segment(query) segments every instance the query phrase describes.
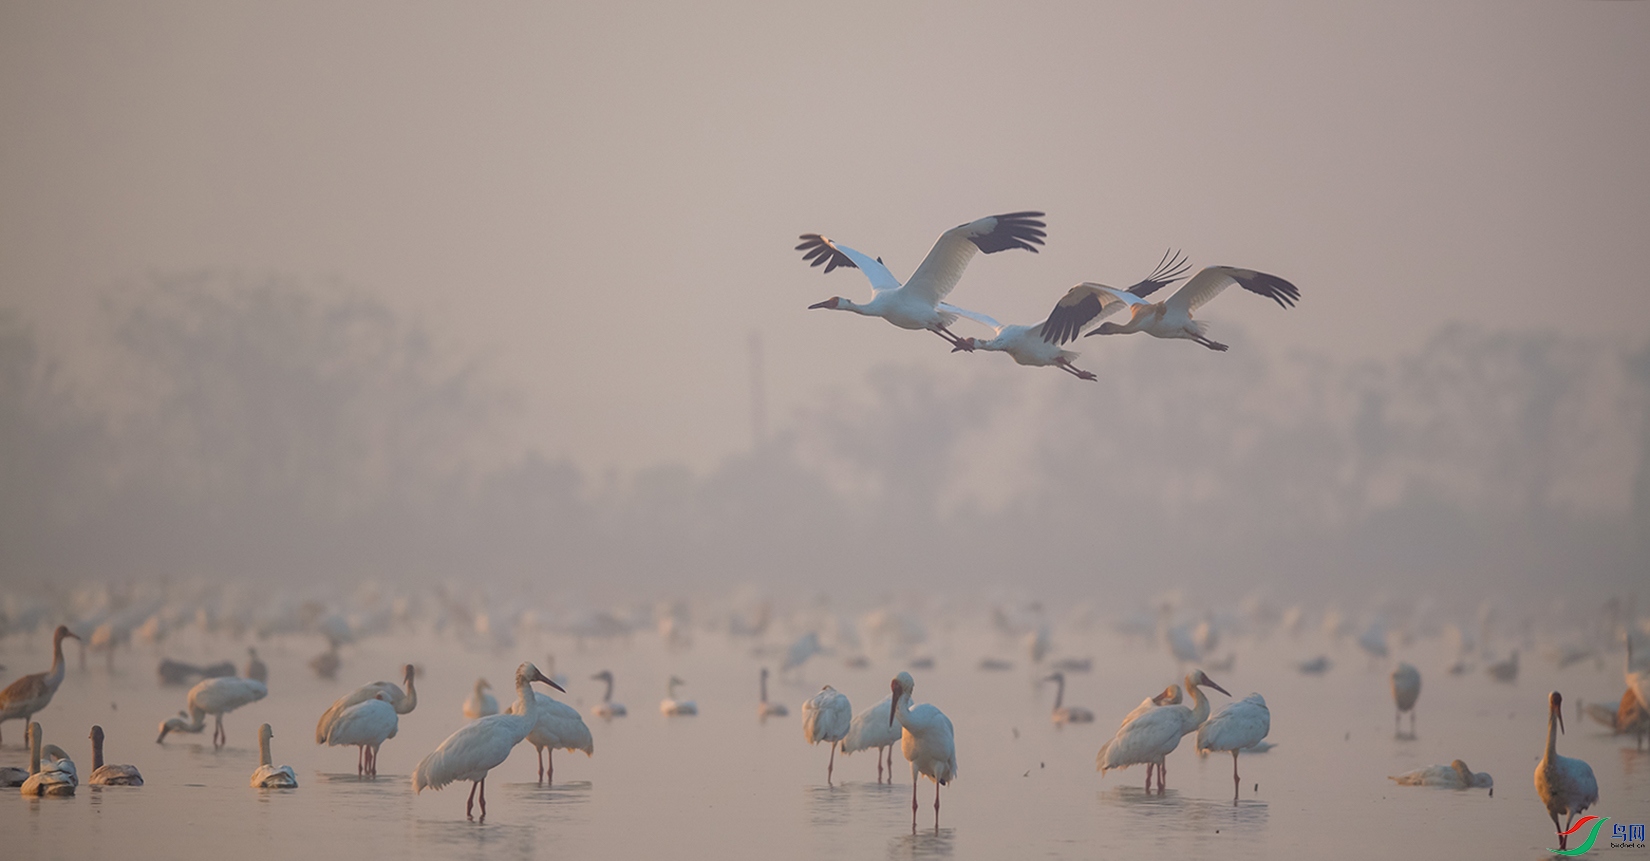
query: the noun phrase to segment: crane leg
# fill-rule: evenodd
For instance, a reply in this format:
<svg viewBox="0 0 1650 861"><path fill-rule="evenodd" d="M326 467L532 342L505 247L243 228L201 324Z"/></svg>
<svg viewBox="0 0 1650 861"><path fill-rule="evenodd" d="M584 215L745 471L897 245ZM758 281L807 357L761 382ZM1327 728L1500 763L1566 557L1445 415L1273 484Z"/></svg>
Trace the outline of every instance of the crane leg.
<svg viewBox="0 0 1650 861"><path fill-rule="evenodd" d="M941 325L931 330L944 339L951 343L954 348L969 352L974 351L972 345L950 332L947 327Z"/></svg>
<svg viewBox="0 0 1650 861"><path fill-rule="evenodd" d="M1240 780L1237 766L1238 762L1238 752L1235 748L1232 752L1234 765L1234 806L1236 806L1238 801L1240 785Z"/></svg>
<svg viewBox="0 0 1650 861"><path fill-rule="evenodd" d="M480 799L481 821L485 821L486 810L485 793L485 777L479 782L480 790Z"/></svg>
<svg viewBox="0 0 1650 861"><path fill-rule="evenodd" d="M467 800L466 807L466 811L467 819L473 820L473 809L476 792L479 785L479 782L473 782L471 791Z"/></svg>
<svg viewBox="0 0 1650 861"><path fill-rule="evenodd" d="M836 743L831 743L831 750L830 759L828 763L828 786L832 784L832 776L834 769L834 755L836 751Z"/></svg>
<svg viewBox="0 0 1650 861"><path fill-rule="evenodd" d="M542 749L536 750L536 754L538 769L538 780L543 783L545 771L543 760L543 753Z"/></svg>
<svg viewBox="0 0 1650 861"><path fill-rule="evenodd" d="M880 785L883 781L883 775L884 771L883 762L883 752L881 748L877 748L876 759L878 766L878 784Z"/></svg>
<svg viewBox="0 0 1650 861"><path fill-rule="evenodd" d="M1151 791L1152 779L1155 767L1153 763L1148 763L1148 767L1146 771L1145 789L1148 793Z"/></svg>
<svg viewBox="0 0 1650 861"><path fill-rule="evenodd" d="M1158 764L1157 773L1157 782L1158 794L1161 795L1164 793L1166 773L1166 761Z"/></svg>
<svg viewBox="0 0 1650 861"><path fill-rule="evenodd" d="M890 785L892 782L892 762L894 749L891 744L888 748L887 758L888 772L888 781Z"/></svg>
<svg viewBox="0 0 1650 861"><path fill-rule="evenodd" d="M548 762L547 781L547 785L553 783L553 748L547 749L546 758Z"/></svg>
<svg viewBox="0 0 1650 861"><path fill-rule="evenodd" d="M935 829L938 830L939 826L940 794L940 784L937 780L935 783L935 799L934 803L935 817Z"/></svg>
<svg viewBox="0 0 1650 861"><path fill-rule="evenodd" d="M913 772L913 793L912 800L913 822L913 833L915 833L918 807L917 791L918 785L917 777L914 769Z"/></svg>
<svg viewBox="0 0 1650 861"><path fill-rule="evenodd" d="M1081 379L1091 381L1097 380L1096 375L1091 372L1081 370L1077 368L1064 358L1057 361L1056 366Z"/></svg>
<svg viewBox="0 0 1650 861"><path fill-rule="evenodd" d="M1213 350L1225 352L1229 349L1229 345L1214 341L1206 337L1200 336L1195 338L1196 342L1201 344Z"/></svg>

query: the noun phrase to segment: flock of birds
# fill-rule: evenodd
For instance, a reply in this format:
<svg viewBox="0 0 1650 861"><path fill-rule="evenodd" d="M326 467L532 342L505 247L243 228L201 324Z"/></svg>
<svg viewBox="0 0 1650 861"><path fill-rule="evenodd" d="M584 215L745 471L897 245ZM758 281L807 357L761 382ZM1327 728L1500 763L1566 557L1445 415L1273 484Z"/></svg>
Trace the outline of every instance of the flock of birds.
<svg viewBox="0 0 1650 861"><path fill-rule="evenodd" d="M477 679L461 710L466 721L418 763L410 779L415 792L469 781L466 817L486 817L485 779L524 740L535 748L540 781L554 782L554 751L594 753L593 735L579 710L534 687L536 682L565 693L565 678L555 674L553 656L548 674L526 661L516 669L514 702L503 709L486 679ZM934 784L934 825L939 826L940 790L959 776L955 726L938 705L914 702L915 679L908 670L892 677L886 697L856 713L845 693L826 684L800 708L804 741L828 744L827 785L833 784L835 756L873 750L879 782L893 783L896 745L911 769L913 829L918 825L920 780L925 777ZM1199 666L1130 710L1095 756L1099 772L1145 765L1145 791L1166 792L1166 761L1188 735L1199 754L1227 752L1233 756L1234 805L1241 795L1240 753L1267 751L1272 718L1265 697L1256 692L1216 710L1205 690L1232 695ZM19 678L0 692L0 723L22 720L29 750L29 769L0 769L0 783L32 796L72 795L80 780L74 763L60 746L45 743L36 714L45 709L66 677L65 640L81 638L61 624L52 633L52 664L48 670ZM399 682L378 681L363 685L334 700L316 720L315 743L357 748L357 776L376 778L379 749L418 705L417 670L406 663ZM1587 762L1558 754L1558 737L1565 730L1560 693L1548 697L1548 733L1533 783L1564 848L1573 820L1598 801L1598 782ZM201 734L212 716L214 748L225 745L224 715L268 696L268 669L252 648L239 675L204 677L187 690L184 710L160 723L158 744L175 733ZM1577 704L1577 714L1589 714L1614 731L1638 734L1640 747L1650 730L1645 694L1650 690L1650 665L1635 659L1633 634L1628 631L1625 688L1618 708ZM1230 666L1232 658L1215 658L1220 628L1212 614L1182 625L1171 625L1166 606L1153 634L1181 664ZM1494 789L1493 779L1458 760L1390 776L1398 785ZM1066 672L1087 672L1089 661L1067 658L1044 664L1055 671L1035 678L1055 687L1050 719L1057 727L1095 723L1095 712L1066 702ZM1390 673L1395 737L1413 739L1422 674L1406 662ZM259 765L249 782L257 788L296 788L299 780L291 767L276 765L271 754L272 727L259 726ZM104 730L92 726L93 785L143 785L136 767L103 763ZM783 650L782 673L830 650L810 631ZM685 681L670 675L658 711L667 718L698 714L698 704L679 695ZM614 675L606 670L589 677L605 685L589 716L609 720L626 716L626 707L613 699ZM790 709L769 699L769 669L760 668L756 717L762 721L789 717ZM1050 634L1046 622L1022 629L1025 648L1035 664L1050 658ZM900 631L916 624L870 613L866 623L875 630ZM1386 639L1366 632L1358 642L1373 658ZM1010 663L992 658L979 664L981 671L1008 669ZM994 622L1005 634L1013 625L998 609ZM176 674L177 661L162 663L163 682ZM913 655L906 664L914 668L932 666L931 660ZM1493 661L1485 668L1493 679L1506 661ZM663 625L677 637L691 625ZM851 657L846 666L865 666Z"/></svg>
<svg viewBox="0 0 1650 861"><path fill-rule="evenodd" d="M1189 340L1220 352L1229 347L1208 337L1208 326L1193 313L1232 285L1291 308L1299 298L1299 290L1287 280L1263 272L1227 266L1204 267L1169 298L1154 302L1147 297L1184 278L1189 267L1184 257L1168 252L1149 276L1125 290L1094 282L1083 282L1069 289L1041 323L1007 326L990 317L946 302L975 254L1021 249L1035 253L1046 237L1042 211L1023 211L989 216L944 231L910 278L902 284L881 260L818 234L802 234L796 247L813 267L823 266L826 274L838 268L858 268L870 283L875 295L864 304L839 296L808 306L812 309L840 310L881 318L902 329L931 331L952 345L953 351L1001 351L1023 366L1055 367L1082 380L1096 381L1096 375L1072 364L1079 354L1062 346L1081 336L1144 333L1156 338ZM958 336L950 328L960 317L974 320L994 330L990 339ZM1126 324L1103 319L1125 308L1131 313Z"/></svg>

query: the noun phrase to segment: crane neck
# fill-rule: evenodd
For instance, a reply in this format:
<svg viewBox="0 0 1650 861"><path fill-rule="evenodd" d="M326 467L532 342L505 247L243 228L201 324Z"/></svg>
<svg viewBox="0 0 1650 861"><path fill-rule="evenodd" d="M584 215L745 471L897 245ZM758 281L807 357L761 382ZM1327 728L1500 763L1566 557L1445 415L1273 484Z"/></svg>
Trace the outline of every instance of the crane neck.
<svg viewBox="0 0 1650 861"><path fill-rule="evenodd" d="M1193 683L1193 677L1189 675L1184 678L1187 693L1192 697L1194 705L1190 711L1191 725L1194 729L1202 724L1208 718L1211 706L1209 700L1202 692L1199 685Z"/></svg>
<svg viewBox="0 0 1650 861"><path fill-rule="evenodd" d="M537 697L532 687L531 679L524 673L518 673L516 684L518 695L519 708L517 712L525 718L530 725L536 722L536 712L538 704Z"/></svg>
<svg viewBox="0 0 1650 861"><path fill-rule="evenodd" d="M414 674L409 673L406 677L405 682L405 695L397 711L400 714L410 713L417 706L417 694L414 682Z"/></svg>
<svg viewBox="0 0 1650 861"><path fill-rule="evenodd" d="M40 726L38 723L31 723L29 727L30 745L30 762L29 771L31 775L40 773L40 766L42 755L42 746Z"/></svg>

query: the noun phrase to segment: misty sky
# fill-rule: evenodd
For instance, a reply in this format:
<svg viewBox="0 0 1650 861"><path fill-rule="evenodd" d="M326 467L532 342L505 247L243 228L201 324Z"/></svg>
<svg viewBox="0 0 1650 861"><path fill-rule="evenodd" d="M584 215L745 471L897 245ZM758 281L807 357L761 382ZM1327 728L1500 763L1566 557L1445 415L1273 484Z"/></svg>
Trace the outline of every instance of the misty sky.
<svg viewBox="0 0 1650 861"><path fill-rule="evenodd" d="M1201 314L1252 352L1314 351L1345 361L1420 349L1445 320L1640 341L1650 309L1639 257L1650 234L1650 2L1479 3L773 4L34 3L0 2L0 305L19 310L74 373L96 384L99 357L80 351L100 300L150 278L206 269L285 277L366 292L407 313L519 395L526 446L593 465L708 464L749 445L747 338L762 332L774 423L865 383L869 370L889 361L939 374L1003 356L951 356L937 338L806 306L831 295L868 296L858 273L809 270L792 249L798 233L815 230L877 255L905 278L941 229L994 212L1042 208L1050 225L1046 250L978 258L951 299L1011 322L1033 322L1075 280L1133 283L1172 245L1201 265L1221 263L1278 272L1303 290L1296 310L1231 292ZM1012 368L1031 390L1102 396L1053 371ZM1104 374L1111 344L1089 340L1081 364ZM1174 368L1236 359L1234 354L1187 357Z"/></svg>

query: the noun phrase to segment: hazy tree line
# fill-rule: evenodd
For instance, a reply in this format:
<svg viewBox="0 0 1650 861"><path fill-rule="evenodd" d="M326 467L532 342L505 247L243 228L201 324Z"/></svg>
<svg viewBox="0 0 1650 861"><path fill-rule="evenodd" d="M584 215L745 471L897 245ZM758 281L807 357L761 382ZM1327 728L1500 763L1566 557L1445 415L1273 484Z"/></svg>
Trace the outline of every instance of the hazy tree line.
<svg viewBox="0 0 1650 861"><path fill-rule="evenodd" d="M25 319L0 311L0 566L9 577L281 576L301 583L332 577L555 579L584 588L700 588L752 581L778 586L869 589L941 579L973 586L1010 585L1133 599L1171 585L1377 593L1420 588L1463 596L1488 588L1529 595L1558 583L1615 591L1640 581L1650 553L1650 347L1455 326L1440 328L1421 349L1372 363L1273 353L1228 329L1233 351L1223 355L1143 338L1082 344L1101 380L1093 385L1013 366L998 356L960 356L940 373L914 366L889 366L781 421L769 441L703 472L665 463L618 478L595 475L565 457L511 444L512 396L401 315L370 297L270 280L206 275L165 279L107 302L102 313L112 379L96 388L69 383Z"/></svg>

